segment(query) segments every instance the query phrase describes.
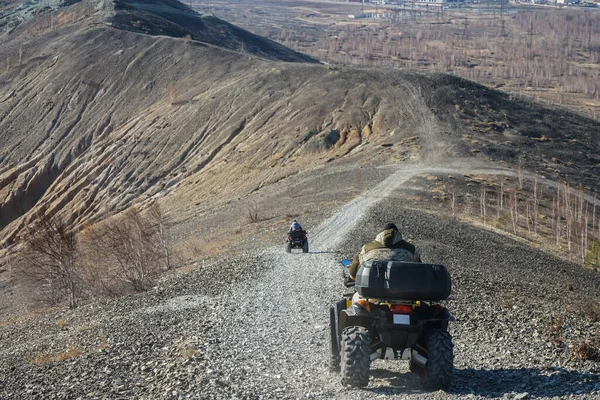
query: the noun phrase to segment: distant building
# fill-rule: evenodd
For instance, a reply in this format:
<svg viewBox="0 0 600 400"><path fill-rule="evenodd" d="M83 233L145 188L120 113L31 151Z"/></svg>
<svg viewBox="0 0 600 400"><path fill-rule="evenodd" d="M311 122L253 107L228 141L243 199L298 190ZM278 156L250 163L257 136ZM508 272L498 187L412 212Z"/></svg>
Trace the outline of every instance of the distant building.
<svg viewBox="0 0 600 400"><path fill-rule="evenodd" d="M557 4L567 4L565 5L579 4L580 2L580 0L556 0Z"/></svg>
<svg viewBox="0 0 600 400"><path fill-rule="evenodd" d="M424 4L438 6L442 6L447 4L449 2L446 0L415 0L414 2L417 4Z"/></svg>

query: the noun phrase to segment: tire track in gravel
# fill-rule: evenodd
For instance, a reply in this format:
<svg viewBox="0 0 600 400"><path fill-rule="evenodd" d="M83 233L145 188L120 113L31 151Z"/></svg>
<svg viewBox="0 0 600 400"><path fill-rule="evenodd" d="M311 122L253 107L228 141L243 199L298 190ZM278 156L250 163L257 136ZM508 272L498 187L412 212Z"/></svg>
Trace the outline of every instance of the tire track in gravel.
<svg viewBox="0 0 600 400"><path fill-rule="evenodd" d="M283 246L266 250L260 259L265 272L257 274L252 280L241 283L230 293L220 327L213 333L215 345L207 348L207 357L215 362L208 375L207 396L215 398L344 398L351 394L339 384L339 375L330 373L328 364L329 356L329 306L344 290L337 261L330 250L335 250L356 227L366 212L417 174L424 173L473 173L514 175L514 170L473 167L472 161L458 160L444 166L429 166L417 165L399 168L381 183L349 202L340 210L313 231L315 235L310 238L311 254L285 253ZM352 391L352 398L374 398L383 394L405 395L409 394L431 398L431 393L422 392L417 378L407 373L402 386L372 384L368 390ZM436 396L453 397L440 391ZM405 368L395 363L394 370Z"/></svg>

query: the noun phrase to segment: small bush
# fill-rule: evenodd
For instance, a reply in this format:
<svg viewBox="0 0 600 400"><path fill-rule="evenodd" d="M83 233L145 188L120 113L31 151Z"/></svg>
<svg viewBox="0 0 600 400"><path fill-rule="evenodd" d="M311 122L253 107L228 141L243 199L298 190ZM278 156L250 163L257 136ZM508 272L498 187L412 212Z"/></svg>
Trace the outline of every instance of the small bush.
<svg viewBox="0 0 600 400"><path fill-rule="evenodd" d="M593 243L586 253L585 260L585 264L593 266L600 266L600 241L594 241Z"/></svg>
<svg viewBox="0 0 600 400"><path fill-rule="evenodd" d="M595 361L600 360L600 342L597 340L590 341L588 340L582 340L579 344L574 347L572 351L572 358L578 360L582 360Z"/></svg>
<svg viewBox="0 0 600 400"><path fill-rule="evenodd" d="M562 343L563 341L562 335L564 330L565 321L563 316L555 316L548 318L545 322L545 330L551 341L555 343Z"/></svg>
<svg viewBox="0 0 600 400"><path fill-rule="evenodd" d="M512 309L515 304L515 292L511 291L502 291L500 294L500 306L503 308L508 309Z"/></svg>
<svg viewBox="0 0 600 400"><path fill-rule="evenodd" d="M581 310L583 315L583 316L587 317L593 322L599 322L600 320L600 303L596 301L589 301L583 305Z"/></svg>
<svg viewBox="0 0 600 400"><path fill-rule="evenodd" d="M247 206L247 217L249 222L252 223L256 223L260 221L259 213L258 208L256 205L251 205Z"/></svg>

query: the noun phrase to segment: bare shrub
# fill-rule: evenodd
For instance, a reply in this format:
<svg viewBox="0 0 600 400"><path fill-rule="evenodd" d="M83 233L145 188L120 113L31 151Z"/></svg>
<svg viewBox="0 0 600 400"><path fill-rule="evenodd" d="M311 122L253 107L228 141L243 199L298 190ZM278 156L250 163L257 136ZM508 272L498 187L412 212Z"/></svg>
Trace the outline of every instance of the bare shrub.
<svg viewBox="0 0 600 400"><path fill-rule="evenodd" d="M172 105L176 105L179 101L179 92L175 85L171 84L169 85L168 85L165 91L165 95L168 102Z"/></svg>
<svg viewBox="0 0 600 400"><path fill-rule="evenodd" d="M547 334L553 342L558 343L562 343L563 341L562 335L564 330L565 321L563 316L555 316L553 317L549 317L545 322L545 330Z"/></svg>
<svg viewBox="0 0 600 400"><path fill-rule="evenodd" d="M600 303L597 301L587 301L589 302L583 304L581 311L582 315L588 318L593 322L599 322L600 320Z"/></svg>
<svg viewBox="0 0 600 400"><path fill-rule="evenodd" d="M258 210L258 206L254 205L248 205L247 208L247 217L249 222L252 223L256 223L260 221L259 211Z"/></svg>
<svg viewBox="0 0 600 400"><path fill-rule="evenodd" d="M67 225L57 218L50 216L43 210L37 214L37 220L25 233L20 239L20 245L15 256L14 263L16 268L33 287L36 293L41 296L44 301L52 303L57 303L67 298L70 308L76 308L78 301L78 297L81 292L82 284L81 268L79 262L79 245L75 234L68 229Z"/></svg>
<svg viewBox="0 0 600 400"><path fill-rule="evenodd" d="M588 340L583 340L577 345L573 347L572 352L572 358L578 360L584 360L595 361L600 360L600 343L597 339L592 341Z"/></svg>
<svg viewBox="0 0 600 400"><path fill-rule="evenodd" d="M513 307L516 303L516 295L514 291L509 290L505 290L500 293L500 306L505 309L512 309Z"/></svg>
<svg viewBox="0 0 600 400"><path fill-rule="evenodd" d="M157 241L163 254L166 270L171 268L170 239L170 222L162 210L158 203L154 203L148 208L148 213L150 221L154 226Z"/></svg>
<svg viewBox="0 0 600 400"><path fill-rule="evenodd" d="M145 291L151 287L160 269L161 263L164 259L164 255L161 243L154 225L149 218L144 218L138 209L131 209L119 217L106 220L93 227L87 229L82 240L82 246L85 250L87 265L87 271L98 280L97 285L109 294L119 294L122 288L119 282L136 291Z"/></svg>
<svg viewBox="0 0 600 400"><path fill-rule="evenodd" d="M192 340L188 339L182 339L174 344L172 351L173 355L180 359L185 360L192 359L198 356L201 352L196 344Z"/></svg>

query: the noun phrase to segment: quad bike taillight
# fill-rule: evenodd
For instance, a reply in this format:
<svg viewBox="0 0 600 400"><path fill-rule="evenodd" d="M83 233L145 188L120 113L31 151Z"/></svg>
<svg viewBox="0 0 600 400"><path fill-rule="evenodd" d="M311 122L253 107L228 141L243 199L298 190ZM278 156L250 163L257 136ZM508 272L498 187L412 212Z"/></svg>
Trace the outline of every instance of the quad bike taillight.
<svg viewBox="0 0 600 400"><path fill-rule="evenodd" d="M390 309L393 314L407 314L412 312L413 310L413 306L411 305L399 304L395 304L390 306Z"/></svg>

